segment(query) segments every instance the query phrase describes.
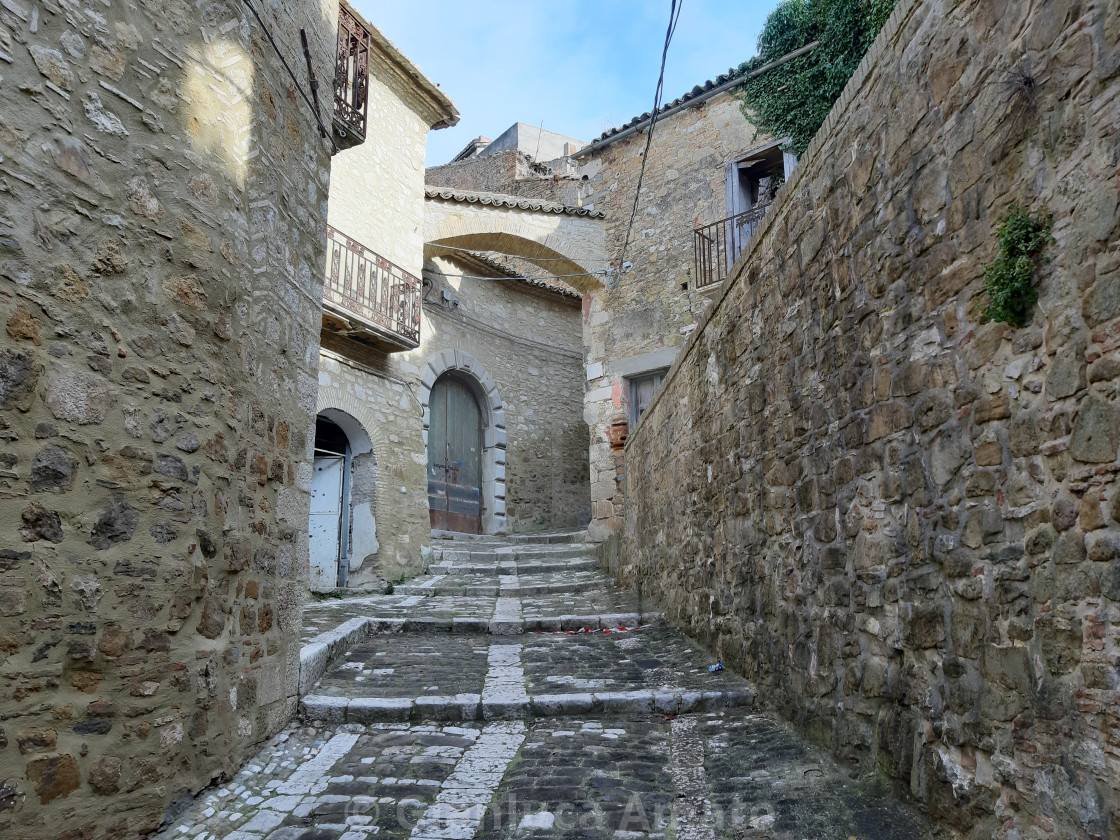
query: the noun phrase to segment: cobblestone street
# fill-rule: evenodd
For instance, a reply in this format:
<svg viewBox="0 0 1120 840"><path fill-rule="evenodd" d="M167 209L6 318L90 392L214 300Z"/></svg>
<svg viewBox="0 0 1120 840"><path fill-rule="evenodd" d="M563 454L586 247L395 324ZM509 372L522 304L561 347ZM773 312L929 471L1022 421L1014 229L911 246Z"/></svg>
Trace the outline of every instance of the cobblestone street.
<svg viewBox="0 0 1120 840"><path fill-rule="evenodd" d="M299 720L277 736L232 781L205 791L157 836L160 840L366 840L373 837L449 840L477 838L737 838L869 840L942 837L921 816L806 742L775 714L759 707L750 685L729 670L708 670L715 662L703 648L676 632L600 574L577 533L558 543L474 539L435 540L435 560L425 574L389 594L324 600L306 606Z"/></svg>

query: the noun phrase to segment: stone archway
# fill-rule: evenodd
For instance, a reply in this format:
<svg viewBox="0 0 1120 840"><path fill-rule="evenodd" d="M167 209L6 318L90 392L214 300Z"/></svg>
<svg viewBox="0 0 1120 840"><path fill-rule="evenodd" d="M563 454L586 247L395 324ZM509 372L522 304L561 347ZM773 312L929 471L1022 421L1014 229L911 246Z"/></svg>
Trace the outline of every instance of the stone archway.
<svg viewBox="0 0 1120 840"><path fill-rule="evenodd" d="M431 416L430 403L432 388L438 378L448 372L458 373L474 393L482 413L483 437L482 466L482 532L490 534L506 533L505 491L506 425L502 401L495 382L482 364L468 352L457 349L441 351L428 358L421 377L420 399L423 409L423 443L427 449Z"/></svg>
<svg viewBox="0 0 1120 840"><path fill-rule="evenodd" d="M519 256L550 274L564 275L566 282L581 292L590 292L602 286L605 278L597 272L605 270L608 261L603 213L542 200L428 187L425 192L425 258L456 253L448 248L498 252Z"/></svg>

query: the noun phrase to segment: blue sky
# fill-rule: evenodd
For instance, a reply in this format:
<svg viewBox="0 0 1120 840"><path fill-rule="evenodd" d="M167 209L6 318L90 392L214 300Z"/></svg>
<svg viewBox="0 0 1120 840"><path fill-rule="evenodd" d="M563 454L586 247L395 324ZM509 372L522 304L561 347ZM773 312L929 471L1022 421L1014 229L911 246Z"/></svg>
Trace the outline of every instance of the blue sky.
<svg viewBox="0 0 1120 840"><path fill-rule="evenodd" d="M505 0L355 0L357 8L452 98L462 115L459 125L429 134L427 165L444 164L475 136L494 138L516 121L533 124L586 141L651 108L670 3L666 0L573 0L552 3ZM758 34L777 1L684 0L682 17L670 49L666 71L665 101L671 100L753 55Z"/></svg>

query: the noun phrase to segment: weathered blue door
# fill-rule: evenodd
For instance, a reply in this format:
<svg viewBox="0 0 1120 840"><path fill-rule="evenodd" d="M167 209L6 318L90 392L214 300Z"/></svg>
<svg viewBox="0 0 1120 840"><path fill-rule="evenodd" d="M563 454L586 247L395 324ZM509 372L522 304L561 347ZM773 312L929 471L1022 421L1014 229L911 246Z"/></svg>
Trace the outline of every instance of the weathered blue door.
<svg viewBox="0 0 1120 840"><path fill-rule="evenodd" d="M481 412L473 394L465 382L450 376L443 376L433 385L429 402L430 418L428 441L428 487L431 527L439 529L467 533L481 533L481 465L482 433Z"/></svg>

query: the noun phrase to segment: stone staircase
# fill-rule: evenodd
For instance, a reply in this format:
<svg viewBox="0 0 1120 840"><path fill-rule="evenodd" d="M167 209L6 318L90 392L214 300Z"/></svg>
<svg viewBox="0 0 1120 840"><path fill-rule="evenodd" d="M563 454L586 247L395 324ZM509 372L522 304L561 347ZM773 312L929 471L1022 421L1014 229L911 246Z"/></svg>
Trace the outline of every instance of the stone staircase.
<svg viewBox="0 0 1120 840"><path fill-rule="evenodd" d="M366 598L361 614L309 639L301 659L301 713L306 720L333 723L494 720L539 715L576 715L596 711L669 714L752 704L755 695L743 680L729 672L709 672L710 655L663 626L661 614L643 611L634 596L621 593L599 570L584 531L507 537L442 535L433 539L433 560L425 574L395 588L392 595ZM641 661L658 663L654 668L633 667L634 651L643 651ZM567 645L570 636L581 636L580 644Z"/></svg>
<svg viewBox="0 0 1120 840"><path fill-rule="evenodd" d="M914 811L854 779L848 769L808 745L776 716L754 710L755 694L741 676L717 668L709 651L668 627L660 616L598 572L583 533L503 537L441 536L435 539L433 562L426 573L386 594L355 596L307 604L301 657L299 719L263 747L257 758L229 782L204 793L158 835L159 840L492 840L693 838L867 840L941 837Z"/></svg>

